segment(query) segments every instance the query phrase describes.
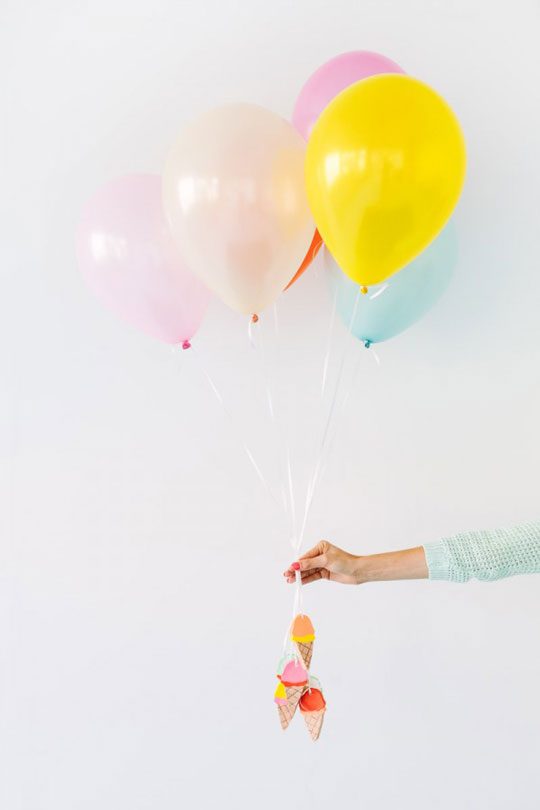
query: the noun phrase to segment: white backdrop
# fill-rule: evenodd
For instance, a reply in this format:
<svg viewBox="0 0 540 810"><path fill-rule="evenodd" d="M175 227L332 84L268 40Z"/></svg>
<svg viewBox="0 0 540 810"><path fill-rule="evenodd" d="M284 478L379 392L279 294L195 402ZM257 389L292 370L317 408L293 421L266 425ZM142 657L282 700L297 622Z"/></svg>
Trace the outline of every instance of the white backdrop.
<svg viewBox="0 0 540 810"><path fill-rule="evenodd" d="M540 67L537 50L540 15L537 0L373 0L219 1L3 2L0 37L3 125L1 353L2 357L0 605L1 799L6 810L160 810L179 808L355 808L415 810L536 810L540 791L539 580L529 576L492 584L389 583L349 589L318 583L304 594L319 635L313 668L323 681L330 709L323 737L313 746L299 721L283 735L272 704L274 669L293 599L280 577L290 558L287 529L253 473L192 358L144 338L102 310L83 286L74 261L73 232L82 203L103 181L128 171L159 171L168 146L183 123L202 109L230 100L256 101L288 116L302 82L321 62L346 49L367 48L385 53L445 94L462 121L469 147L469 175L456 217L461 255L454 283L442 302L418 327L380 348L381 368L365 353L308 526L308 544L324 536L358 553L418 544L458 530L539 518L540 282L538 277L540 180ZM317 409L313 399L329 309L318 268L280 303L282 409L304 471ZM198 351L263 457L270 445L242 320L215 302L199 336Z"/></svg>

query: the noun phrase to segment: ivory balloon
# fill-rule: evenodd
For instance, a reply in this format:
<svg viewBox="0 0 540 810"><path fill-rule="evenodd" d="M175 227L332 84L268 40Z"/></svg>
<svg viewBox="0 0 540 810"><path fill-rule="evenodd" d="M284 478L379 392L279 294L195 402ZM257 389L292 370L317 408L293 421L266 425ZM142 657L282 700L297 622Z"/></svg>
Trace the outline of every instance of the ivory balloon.
<svg viewBox="0 0 540 810"><path fill-rule="evenodd" d="M291 124L272 112L252 104L231 104L213 110L203 115L185 129L172 148L166 164L163 180L164 208L174 236L182 250L192 271L231 308L246 314L258 312L273 302L288 283L303 260L313 236L314 225L307 201L304 178L305 143Z"/></svg>

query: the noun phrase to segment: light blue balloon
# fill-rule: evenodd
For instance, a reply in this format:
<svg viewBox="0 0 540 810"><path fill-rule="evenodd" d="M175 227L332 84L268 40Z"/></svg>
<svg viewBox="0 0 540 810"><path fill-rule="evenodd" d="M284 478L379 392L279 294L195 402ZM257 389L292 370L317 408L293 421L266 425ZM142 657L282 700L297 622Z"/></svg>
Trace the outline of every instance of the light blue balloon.
<svg viewBox="0 0 540 810"><path fill-rule="evenodd" d="M406 330L425 315L441 297L449 285L458 256L456 229L453 222L449 222L437 238L417 257L400 271L381 284L370 288L365 296L359 292L359 286L345 275L330 256L329 261L332 293L336 295L336 306L339 317L355 336L367 346L387 340ZM351 326L357 295L358 299L354 322Z"/></svg>

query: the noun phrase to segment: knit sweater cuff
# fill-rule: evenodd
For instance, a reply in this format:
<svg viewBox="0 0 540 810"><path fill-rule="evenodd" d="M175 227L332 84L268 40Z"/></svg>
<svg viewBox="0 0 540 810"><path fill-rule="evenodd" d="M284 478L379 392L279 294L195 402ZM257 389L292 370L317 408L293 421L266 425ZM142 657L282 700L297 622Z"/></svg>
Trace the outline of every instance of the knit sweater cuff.
<svg viewBox="0 0 540 810"><path fill-rule="evenodd" d="M450 580L450 561L448 553L442 541L438 541L429 543L423 545L430 580Z"/></svg>

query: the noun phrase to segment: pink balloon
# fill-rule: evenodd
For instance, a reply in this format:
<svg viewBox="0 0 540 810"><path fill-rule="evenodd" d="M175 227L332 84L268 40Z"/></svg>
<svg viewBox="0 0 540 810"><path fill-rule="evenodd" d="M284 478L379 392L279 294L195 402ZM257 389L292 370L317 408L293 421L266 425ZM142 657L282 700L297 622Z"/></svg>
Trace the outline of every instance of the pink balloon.
<svg viewBox="0 0 540 810"><path fill-rule="evenodd" d="M307 81L301 90L295 105L292 120L293 124L303 137L307 140L315 123L319 116L329 103L343 90L355 83L365 78L382 73L405 73L400 66L383 55L367 51L354 51L341 54L322 65Z"/></svg>
<svg viewBox="0 0 540 810"><path fill-rule="evenodd" d="M103 187L90 199L83 213L77 232L77 253L80 269L90 287L103 303L121 317L149 335L171 344L182 344L189 341L201 324L211 293L187 268L180 255L167 226L162 209L161 177L154 175L139 174L125 176L114 180Z"/></svg>

